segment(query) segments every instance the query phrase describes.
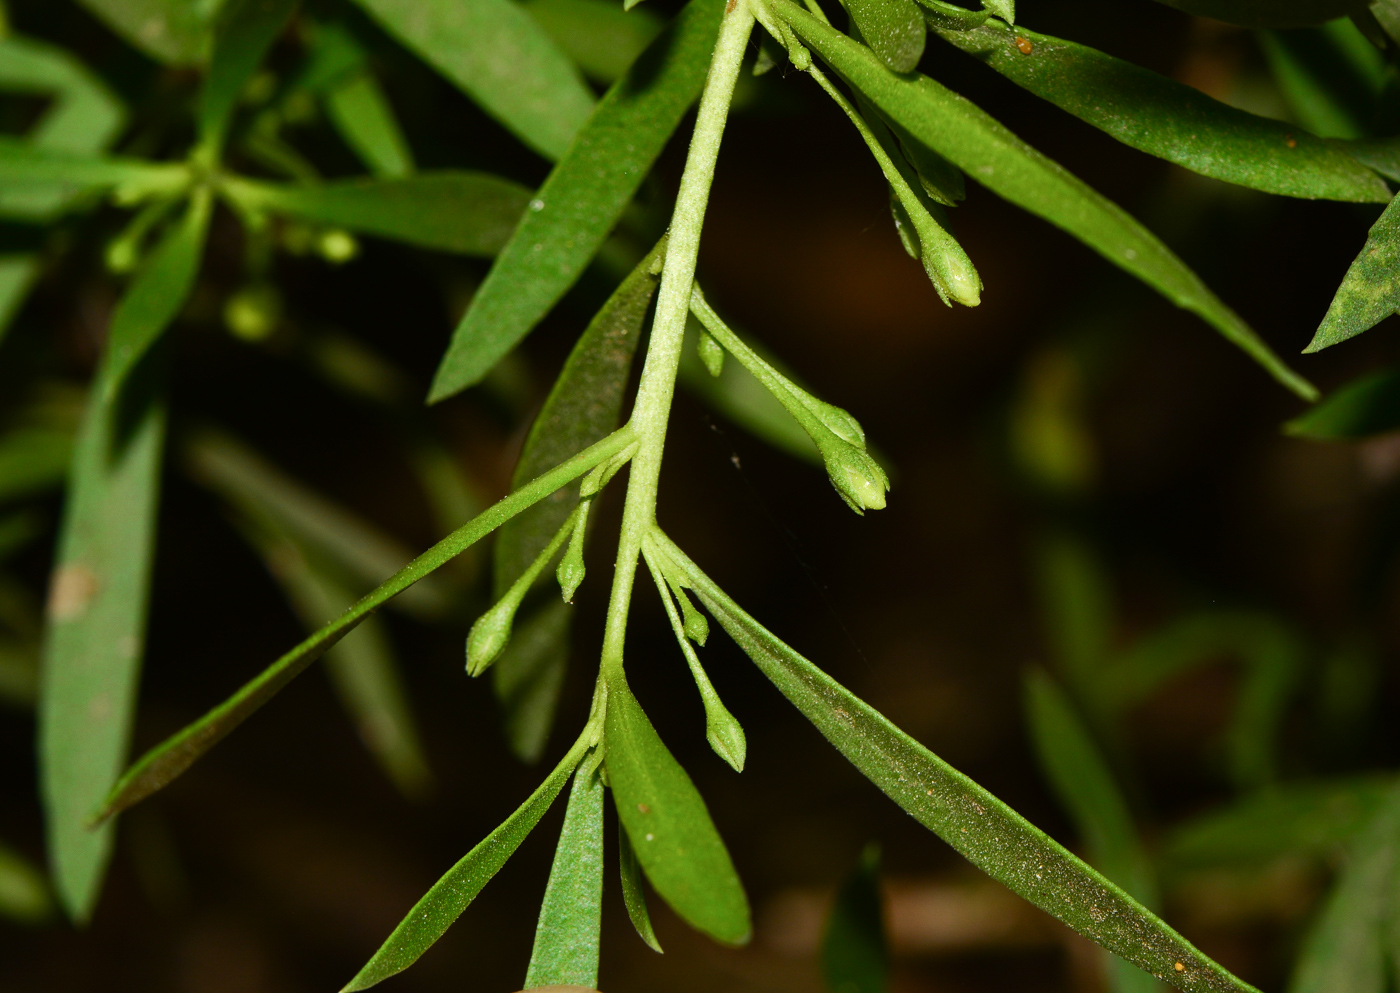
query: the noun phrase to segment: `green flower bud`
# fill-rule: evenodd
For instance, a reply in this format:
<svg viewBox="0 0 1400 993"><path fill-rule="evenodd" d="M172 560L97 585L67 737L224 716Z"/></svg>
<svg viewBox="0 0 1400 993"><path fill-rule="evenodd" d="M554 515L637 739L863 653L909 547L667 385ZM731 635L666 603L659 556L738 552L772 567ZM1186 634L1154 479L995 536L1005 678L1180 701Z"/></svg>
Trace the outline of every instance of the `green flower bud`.
<svg viewBox="0 0 1400 993"><path fill-rule="evenodd" d="M746 761L746 737L741 725L723 705L711 686L708 693L702 692L706 715L706 738L713 750L737 772L742 772Z"/></svg>
<svg viewBox="0 0 1400 993"><path fill-rule="evenodd" d="M325 260L333 264L343 264L355 258L359 252L359 244L356 238L347 231L340 229L331 229L322 233L317 242L316 249Z"/></svg>
<svg viewBox="0 0 1400 993"><path fill-rule="evenodd" d="M707 332L701 331L697 341L697 353L711 376L718 378L722 373L725 356L722 346Z"/></svg>
<svg viewBox="0 0 1400 993"><path fill-rule="evenodd" d="M584 500L581 505L567 549L556 570L556 577L560 585L563 599L567 603L572 603L575 594L585 577L586 571L582 553L588 509L591 501Z"/></svg>
<svg viewBox="0 0 1400 993"><path fill-rule="evenodd" d="M672 583L671 587L674 595L680 606L683 619L683 630L686 637L703 647L708 637L709 631L709 626L707 618L695 608L689 597L678 584Z"/></svg>
<svg viewBox="0 0 1400 993"><path fill-rule="evenodd" d="M856 513L861 514L868 509L880 510L886 506L885 494L889 488L888 478L882 468L869 454L858 448L833 439L824 443L818 442L831 481L840 496Z"/></svg>
<svg viewBox="0 0 1400 993"><path fill-rule="evenodd" d="M468 675L474 678L486 670L500 655L510 640L514 618L520 604L515 598L507 596L479 617L470 630L466 643L466 670Z"/></svg>
<svg viewBox="0 0 1400 993"><path fill-rule="evenodd" d="M225 304L223 316L226 327L235 336L245 341L254 342L266 340L276 329L281 320L282 312L282 299L276 288L269 284L256 284L244 287L229 297Z"/></svg>

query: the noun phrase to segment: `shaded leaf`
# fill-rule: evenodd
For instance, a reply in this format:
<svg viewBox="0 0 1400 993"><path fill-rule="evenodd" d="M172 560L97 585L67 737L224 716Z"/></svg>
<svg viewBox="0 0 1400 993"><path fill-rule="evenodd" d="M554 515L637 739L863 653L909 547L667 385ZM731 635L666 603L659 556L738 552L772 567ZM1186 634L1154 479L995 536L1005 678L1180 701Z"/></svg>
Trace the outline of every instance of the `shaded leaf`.
<svg viewBox="0 0 1400 993"><path fill-rule="evenodd" d="M571 62L520 5L509 0L357 0L382 26L535 150L552 161L561 157L593 108L594 100Z"/></svg>
<svg viewBox="0 0 1400 993"><path fill-rule="evenodd" d="M1320 326L1304 352L1316 352L1362 333L1400 309L1400 210L1398 197L1389 204L1371 228L1363 248L1347 270Z"/></svg>
<svg viewBox="0 0 1400 993"><path fill-rule="evenodd" d="M1108 133L1125 144L1213 178L1286 196L1383 203L1391 199L1385 183L1344 151L1299 128L1230 107L1189 86L1077 43L990 21L971 31L934 27L945 40L976 57L1027 90ZM1023 42L1031 43L1029 54L1023 50Z"/></svg>
<svg viewBox="0 0 1400 993"><path fill-rule="evenodd" d="M429 400L441 400L477 382L512 349L572 286L607 237L703 85L724 4L721 0L692 0L669 28L649 46L625 76L612 86L533 200L459 323L435 376Z"/></svg>
<svg viewBox="0 0 1400 993"><path fill-rule="evenodd" d="M1296 27L1320 24L1350 14L1355 6L1349 0L1158 0L1158 2L1195 15L1250 27Z"/></svg>
<svg viewBox="0 0 1400 993"><path fill-rule="evenodd" d="M581 738L528 799L500 825L458 862L420 899L366 964L340 992L347 993L366 989L406 969L440 938L508 859L549 808L578 764L586 749L586 742Z"/></svg>
<svg viewBox="0 0 1400 993"><path fill-rule="evenodd" d="M337 130L360 159L377 177L404 177L415 170L411 150L386 97L373 75L365 71L354 74L330 87L325 95L328 116Z"/></svg>
<svg viewBox="0 0 1400 993"><path fill-rule="evenodd" d="M177 192L189 183L190 171L184 163L155 163L133 158L79 154L39 148L24 141L0 136L0 183L7 187L28 186L51 191L55 185L92 188L119 187L124 195L135 197Z"/></svg>
<svg viewBox="0 0 1400 993"><path fill-rule="evenodd" d="M621 77L664 26L662 19L648 9L625 10L611 0L527 0L523 5L529 14L590 79L609 85Z"/></svg>
<svg viewBox="0 0 1400 993"><path fill-rule="evenodd" d="M1300 31L1261 31L1258 39L1272 75L1295 121L1324 138L1359 139L1369 131L1367 124L1375 117L1376 101L1385 73L1385 59L1348 19L1339 19L1316 29Z"/></svg>
<svg viewBox="0 0 1400 993"><path fill-rule="evenodd" d="M1362 438L1400 428L1400 369L1386 368L1369 373L1341 386L1316 405L1284 425L1284 432L1292 436L1320 439L1347 439Z"/></svg>
<svg viewBox="0 0 1400 993"><path fill-rule="evenodd" d="M889 989L890 957L884 926L882 899L879 884L879 847L872 844L865 849L856 866L839 889L823 935L820 950L821 972L827 988L832 993L884 993Z"/></svg>
<svg viewBox="0 0 1400 993"><path fill-rule="evenodd" d="M649 917L639 864L625 828L618 830L619 848L620 881L624 903L630 919L638 934L647 945L659 954L663 951L656 937Z"/></svg>
<svg viewBox="0 0 1400 993"><path fill-rule="evenodd" d="M729 855L700 796L688 775L666 748L623 678L609 679L604 738L607 773L620 820L638 860L652 886L682 919L697 929L726 944L737 945L747 943L752 933L748 902Z"/></svg>
<svg viewBox="0 0 1400 993"><path fill-rule="evenodd" d="M16 923L32 925L45 922L53 912L53 901L47 884L41 872L25 858L0 842L0 916Z"/></svg>
<svg viewBox="0 0 1400 993"><path fill-rule="evenodd" d="M595 987L597 983L603 883L604 788L596 766L581 769L575 774L565 818L541 908L524 989L553 986Z"/></svg>
<svg viewBox="0 0 1400 993"><path fill-rule="evenodd" d="M208 57L213 23L223 0L206 3L194 3L189 0L79 0L83 5L136 48L159 61L176 65L191 65L203 62Z"/></svg>
<svg viewBox="0 0 1400 993"><path fill-rule="evenodd" d="M298 0L225 0L215 26L215 38L209 67L201 92L196 116L200 139L205 146L216 150L221 145L240 94L296 8Z"/></svg>
<svg viewBox="0 0 1400 993"><path fill-rule="evenodd" d="M1040 540L1036 558L1036 577L1048 640L1058 669L1077 691L1087 691L1094 687L1100 671L1108 661L1113 619L1112 595L1107 575L1087 544L1065 533L1052 533Z"/></svg>
<svg viewBox="0 0 1400 993"><path fill-rule="evenodd" d="M1279 382L1306 399L1314 399L1317 391L1293 371L1167 247L1132 217L1052 161L1033 149L973 104L925 76L892 74L871 52L787 0L772 0L771 7L890 119L997 194L1055 224L1182 307L1198 314L1265 368Z"/></svg>
<svg viewBox="0 0 1400 993"><path fill-rule="evenodd" d="M70 431L47 427L20 427L0 438L0 502L44 492L61 485L70 467L74 436Z"/></svg>
<svg viewBox="0 0 1400 993"><path fill-rule="evenodd" d="M277 185L241 179L227 179L222 190L247 209L290 215L442 251L489 257L500 251L530 197L528 190L516 183L487 173L443 170L390 179L351 179L315 185Z"/></svg>
<svg viewBox="0 0 1400 993"><path fill-rule="evenodd" d="M523 762L534 765L543 755L564 682L569 655L570 615L569 606L556 598L551 597L533 613L517 624L510 642L493 666L493 688L502 712L503 730L512 752Z"/></svg>
<svg viewBox="0 0 1400 993"><path fill-rule="evenodd" d="M1117 886L1063 848L990 793L937 757L744 613L669 540L667 554L682 568L705 606L764 673L842 754L894 801L986 873L1081 934L1188 993L1207 990L1252 993L1254 988L1228 973Z"/></svg>
<svg viewBox="0 0 1400 993"><path fill-rule="evenodd" d="M5 335L39 274L39 261L37 256L32 254L0 255L0 343L4 340Z"/></svg>

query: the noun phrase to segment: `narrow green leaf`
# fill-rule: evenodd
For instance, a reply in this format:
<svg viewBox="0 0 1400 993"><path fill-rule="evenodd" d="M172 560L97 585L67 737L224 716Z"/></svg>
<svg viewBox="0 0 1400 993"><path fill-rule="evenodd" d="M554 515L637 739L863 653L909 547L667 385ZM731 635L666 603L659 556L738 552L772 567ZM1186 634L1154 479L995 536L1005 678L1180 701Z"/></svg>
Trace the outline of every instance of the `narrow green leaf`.
<svg viewBox="0 0 1400 993"><path fill-rule="evenodd" d="M1390 367L1371 372L1341 386L1303 414L1286 423L1283 429L1289 435L1323 440L1362 438L1400 428L1400 369Z"/></svg>
<svg viewBox="0 0 1400 993"><path fill-rule="evenodd" d="M214 709L147 752L125 772L107 796L95 817L100 821L122 811L169 784L326 651L382 605L440 567L514 515L613 456L631 443L630 433L621 430L518 489L426 551L336 619L297 645Z"/></svg>
<svg viewBox="0 0 1400 993"><path fill-rule="evenodd" d="M514 182L486 173L442 170L389 179L353 179L314 185L280 185L229 178L221 189L248 210L287 214L436 250L486 257L496 254L505 245L513 225L530 198L528 190Z"/></svg>
<svg viewBox="0 0 1400 993"><path fill-rule="evenodd" d="M56 428L35 426L18 428L0 438L0 502L41 493L59 486L63 481L69 469L73 447L73 432Z"/></svg>
<svg viewBox="0 0 1400 993"><path fill-rule="evenodd" d="M839 889L823 935L819 954L822 976L830 993L885 993L889 989L890 961L879 882L880 851L877 845L871 844L863 852L856 866Z"/></svg>
<svg viewBox="0 0 1400 993"><path fill-rule="evenodd" d="M1284 97L1292 118L1313 133L1326 138L1356 140L1367 134L1366 124L1372 116L1375 92L1366 79L1357 79L1350 70L1345 43L1339 47L1332 27L1345 25L1356 41L1380 60L1380 56L1348 21L1342 20L1318 30L1284 32L1260 31L1258 39L1274 81Z"/></svg>
<svg viewBox="0 0 1400 993"><path fill-rule="evenodd" d="M889 797L983 871L1088 938L1182 990L1254 993L1254 988L1228 973L1122 890L1040 831L1000 800L937 757L748 616L675 546L658 534L671 558L683 568L705 607L778 688L836 748Z"/></svg>
<svg viewBox="0 0 1400 993"><path fill-rule="evenodd" d="M1158 0L1158 2L1194 15L1249 27L1298 27L1320 24L1350 14L1356 5L1349 0Z"/></svg>
<svg viewBox="0 0 1400 993"><path fill-rule="evenodd" d="M196 4L188 0L78 0L88 9L128 42L149 56L161 62L184 66L202 63L209 55L213 22L223 0Z"/></svg>
<svg viewBox="0 0 1400 993"><path fill-rule="evenodd" d="M1288 985L1288 993L1383 993L1388 988L1386 942L1396 908L1396 882L1400 867L1400 786L1395 786L1354 841L1347 864L1307 938Z"/></svg>
<svg viewBox="0 0 1400 993"><path fill-rule="evenodd" d="M665 746L623 678L609 681L604 737L607 774L620 819L639 862L652 885L680 917L699 930L724 943L738 946L748 942L752 932L749 905L731 860L704 803L687 774Z"/></svg>
<svg viewBox="0 0 1400 993"><path fill-rule="evenodd" d="M1163 865L1173 873L1201 867L1263 864L1283 856L1303 856L1331 860L1353 840L1392 792L1397 782L1393 776L1368 776L1288 783L1254 793L1223 808L1200 815L1176 827L1163 842L1160 853Z"/></svg>
<svg viewBox="0 0 1400 993"><path fill-rule="evenodd" d="M592 989L597 985L603 882L604 787L596 766L576 771L566 813L539 916L532 953L524 985L526 990L552 986L574 986Z"/></svg>
<svg viewBox="0 0 1400 993"><path fill-rule="evenodd" d="M47 884L41 872L25 858L0 842L0 916L18 924L32 925L44 923L53 913L53 901Z"/></svg>
<svg viewBox="0 0 1400 993"><path fill-rule="evenodd" d="M1082 692L1095 686L1100 671L1108 661L1113 622L1113 601L1108 579L1101 564L1086 543L1066 533L1053 533L1044 537L1036 550L1036 578L1047 636L1057 668L1076 691Z"/></svg>
<svg viewBox="0 0 1400 993"><path fill-rule="evenodd" d="M221 146L240 94L287 23L296 7L298 0L225 0L215 26L215 36L209 69L202 88L196 117L201 143L215 152Z"/></svg>
<svg viewBox="0 0 1400 993"><path fill-rule="evenodd" d="M991 21L978 28L960 31L935 26L934 30L950 43L976 57L1023 88L1103 130L1125 144L1216 179L1286 196L1381 203L1391 199L1385 182L1342 150L1299 128L1230 107L1184 84L1080 44Z"/></svg>
<svg viewBox="0 0 1400 993"><path fill-rule="evenodd" d="M889 68L898 73L909 72L916 68L924 50L926 30L924 18L914 0L849 0L845 7L860 34L875 53Z"/></svg>
<svg viewBox="0 0 1400 993"><path fill-rule="evenodd" d="M366 964L340 992L347 993L366 989L408 968L441 937L509 858L550 807L588 748L585 738L580 738L550 774L522 805L457 863L420 899Z"/></svg>
<svg viewBox="0 0 1400 993"><path fill-rule="evenodd" d="M1389 204L1371 228L1363 248L1346 272L1321 324L1304 352L1316 352L1361 334L1392 314L1400 311L1400 210L1399 197Z"/></svg>
<svg viewBox="0 0 1400 993"><path fill-rule="evenodd" d="M213 201L207 189L199 189L192 197L184 217L175 223L146 260L113 313L103 365L96 387L107 401L111 399L127 376L180 312L193 289L200 265Z"/></svg>
<svg viewBox="0 0 1400 993"><path fill-rule="evenodd" d="M647 945L659 954L664 952L655 935L647 907L640 867L625 828L618 828L619 858L621 888L625 906L631 921L638 934Z"/></svg>
<svg viewBox="0 0 1400 993"><path fill-rule="evenodd" d="M523 5L530 15L589 78L609 85L621 77L643 51L664 28L664 20L648 9L625 11L613 0L527 0Z"/></svg>
<svg viewBox="0 0 1400 993"><path fill-rule="evenodd" d="M703 85L724 4L722 0L692 0L669 28L649 46L625 76L612 86L534 198L460 322L434 378L429 402L443 399L479 381L508 352L516 345L572 286L607 237Z"/></svg>
<svg viewBox="0 0 1400 993"><path fill-rule="evenodd" d="M189 184L190 169L182 163L154 163L132 158L91 155L44 149L14 138L0 137L0 183L6 187L25 186L51 190L55 185L98 188L117 187L123 195L135 198L163 193L173 194Z"/></svg>
<svg viewBox="0 0 1400 993"><path fill-rule="evenodd" d="M390 33L458 87L538 153L551 160L559 160L593 108L594 100L571 62L521 6L511 0L357 0Z"/></svg>
<svg viewBox="0 0 1400 993"><path fill-rule="evenodd" d="M148 360L113 399L92 390L75 447L48 604L38 728L41 789L45 807L52 875L61 902L73 920L87 921L96 902L111 851L113 826L89 830L88 817L118 777L128 749L142 655L153 553L165 419L163 362Z"/></svg>
<svg viewBox="0 0 1400 993"><path fill-rule="evenodd" d="M0 343L2 343L9 328L39 274L39 260L37 255L27 253L0 256Z"/></svg>
<svg viewBox="0 0 1400 993"><path fill-rule="evenodd" d="M346 142L372 173L382 178L403 177L415 171L412 153L387 98L371 72L362 71L340 81L327 90L325 97L329 119Z"/></svg>
<svg viewBox="0 0 1400 993"><path fill-rule="evenodd" d="M1025 143L969 101L923 75L891 73L871 52L787 0L771 0L770 6L884 114L994 192L1057 225L1183 308L1198 314L1265 368L1277 381L1306 399L1315 399L1317 390L1295 373L1173 253L1130 215Z"/></svg>
<svg viewBox="0 0 1400 993"><path fill-rule="evenodd" d="M493 689L502 712L503 732L512 751L523 763L534 764L543 756L564 682L570 647L570 613L568 605L550 596L539 608L516 625L512 639L493 667Z"/></svg>

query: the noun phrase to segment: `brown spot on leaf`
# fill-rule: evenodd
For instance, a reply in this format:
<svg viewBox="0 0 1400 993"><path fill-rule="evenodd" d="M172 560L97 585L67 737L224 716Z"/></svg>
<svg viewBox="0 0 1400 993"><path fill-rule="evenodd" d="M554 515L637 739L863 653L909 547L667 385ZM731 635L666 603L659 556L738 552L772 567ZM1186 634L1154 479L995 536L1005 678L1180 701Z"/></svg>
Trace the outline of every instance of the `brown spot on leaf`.
<svg viewBox="0 0 1400 993"><path fill-rule="evenodd" d="M47 611L50 618L56 621L68 621L75 620L84 614L101 585L99 578L93 570L82 564L74 563L62 567L55 573L51 582Z"/></svg>
<svg viewBox="0 0 1400 993"><path fill-rule="evenodd" d="M637 807L640 813L644 814L648 814L650 812L650 808L647 804L643 803L638 803Z"/></svg>

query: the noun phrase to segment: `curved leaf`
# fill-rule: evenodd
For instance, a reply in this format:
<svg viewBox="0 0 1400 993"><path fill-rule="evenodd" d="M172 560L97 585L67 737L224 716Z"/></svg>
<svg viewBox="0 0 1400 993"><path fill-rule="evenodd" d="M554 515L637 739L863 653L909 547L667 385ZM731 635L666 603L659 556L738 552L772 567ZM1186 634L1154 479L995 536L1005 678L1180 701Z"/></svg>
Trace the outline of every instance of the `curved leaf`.
<svg viewBox="0 0 1400 993"><path fill-rule="evenodd" d="M1400 209L1398 196L1386 208L1371 228L1361 251L1347 270L1320 326L1303 352L1316 352L1361 334L1392 314L1400 312Z"/></svg>
<svg viewBox="0 0 1400 993"><path fill-rule="evenodd" d="M618 833L619 849L620 881L624 903L630 919L635 929L644 942L657 953L663 952L651 923L642 882L641 870L625 829L620 829Z"/></svg>
<svg viewBox="0 0 1400 993"><path fill-rule="evenodd" d="M1400 428L1400 369L1390 367L1372 372L1343 385L1303 414L1284 424L1285 434L1316 439L1349 439L1362 438Z"/></svg>

